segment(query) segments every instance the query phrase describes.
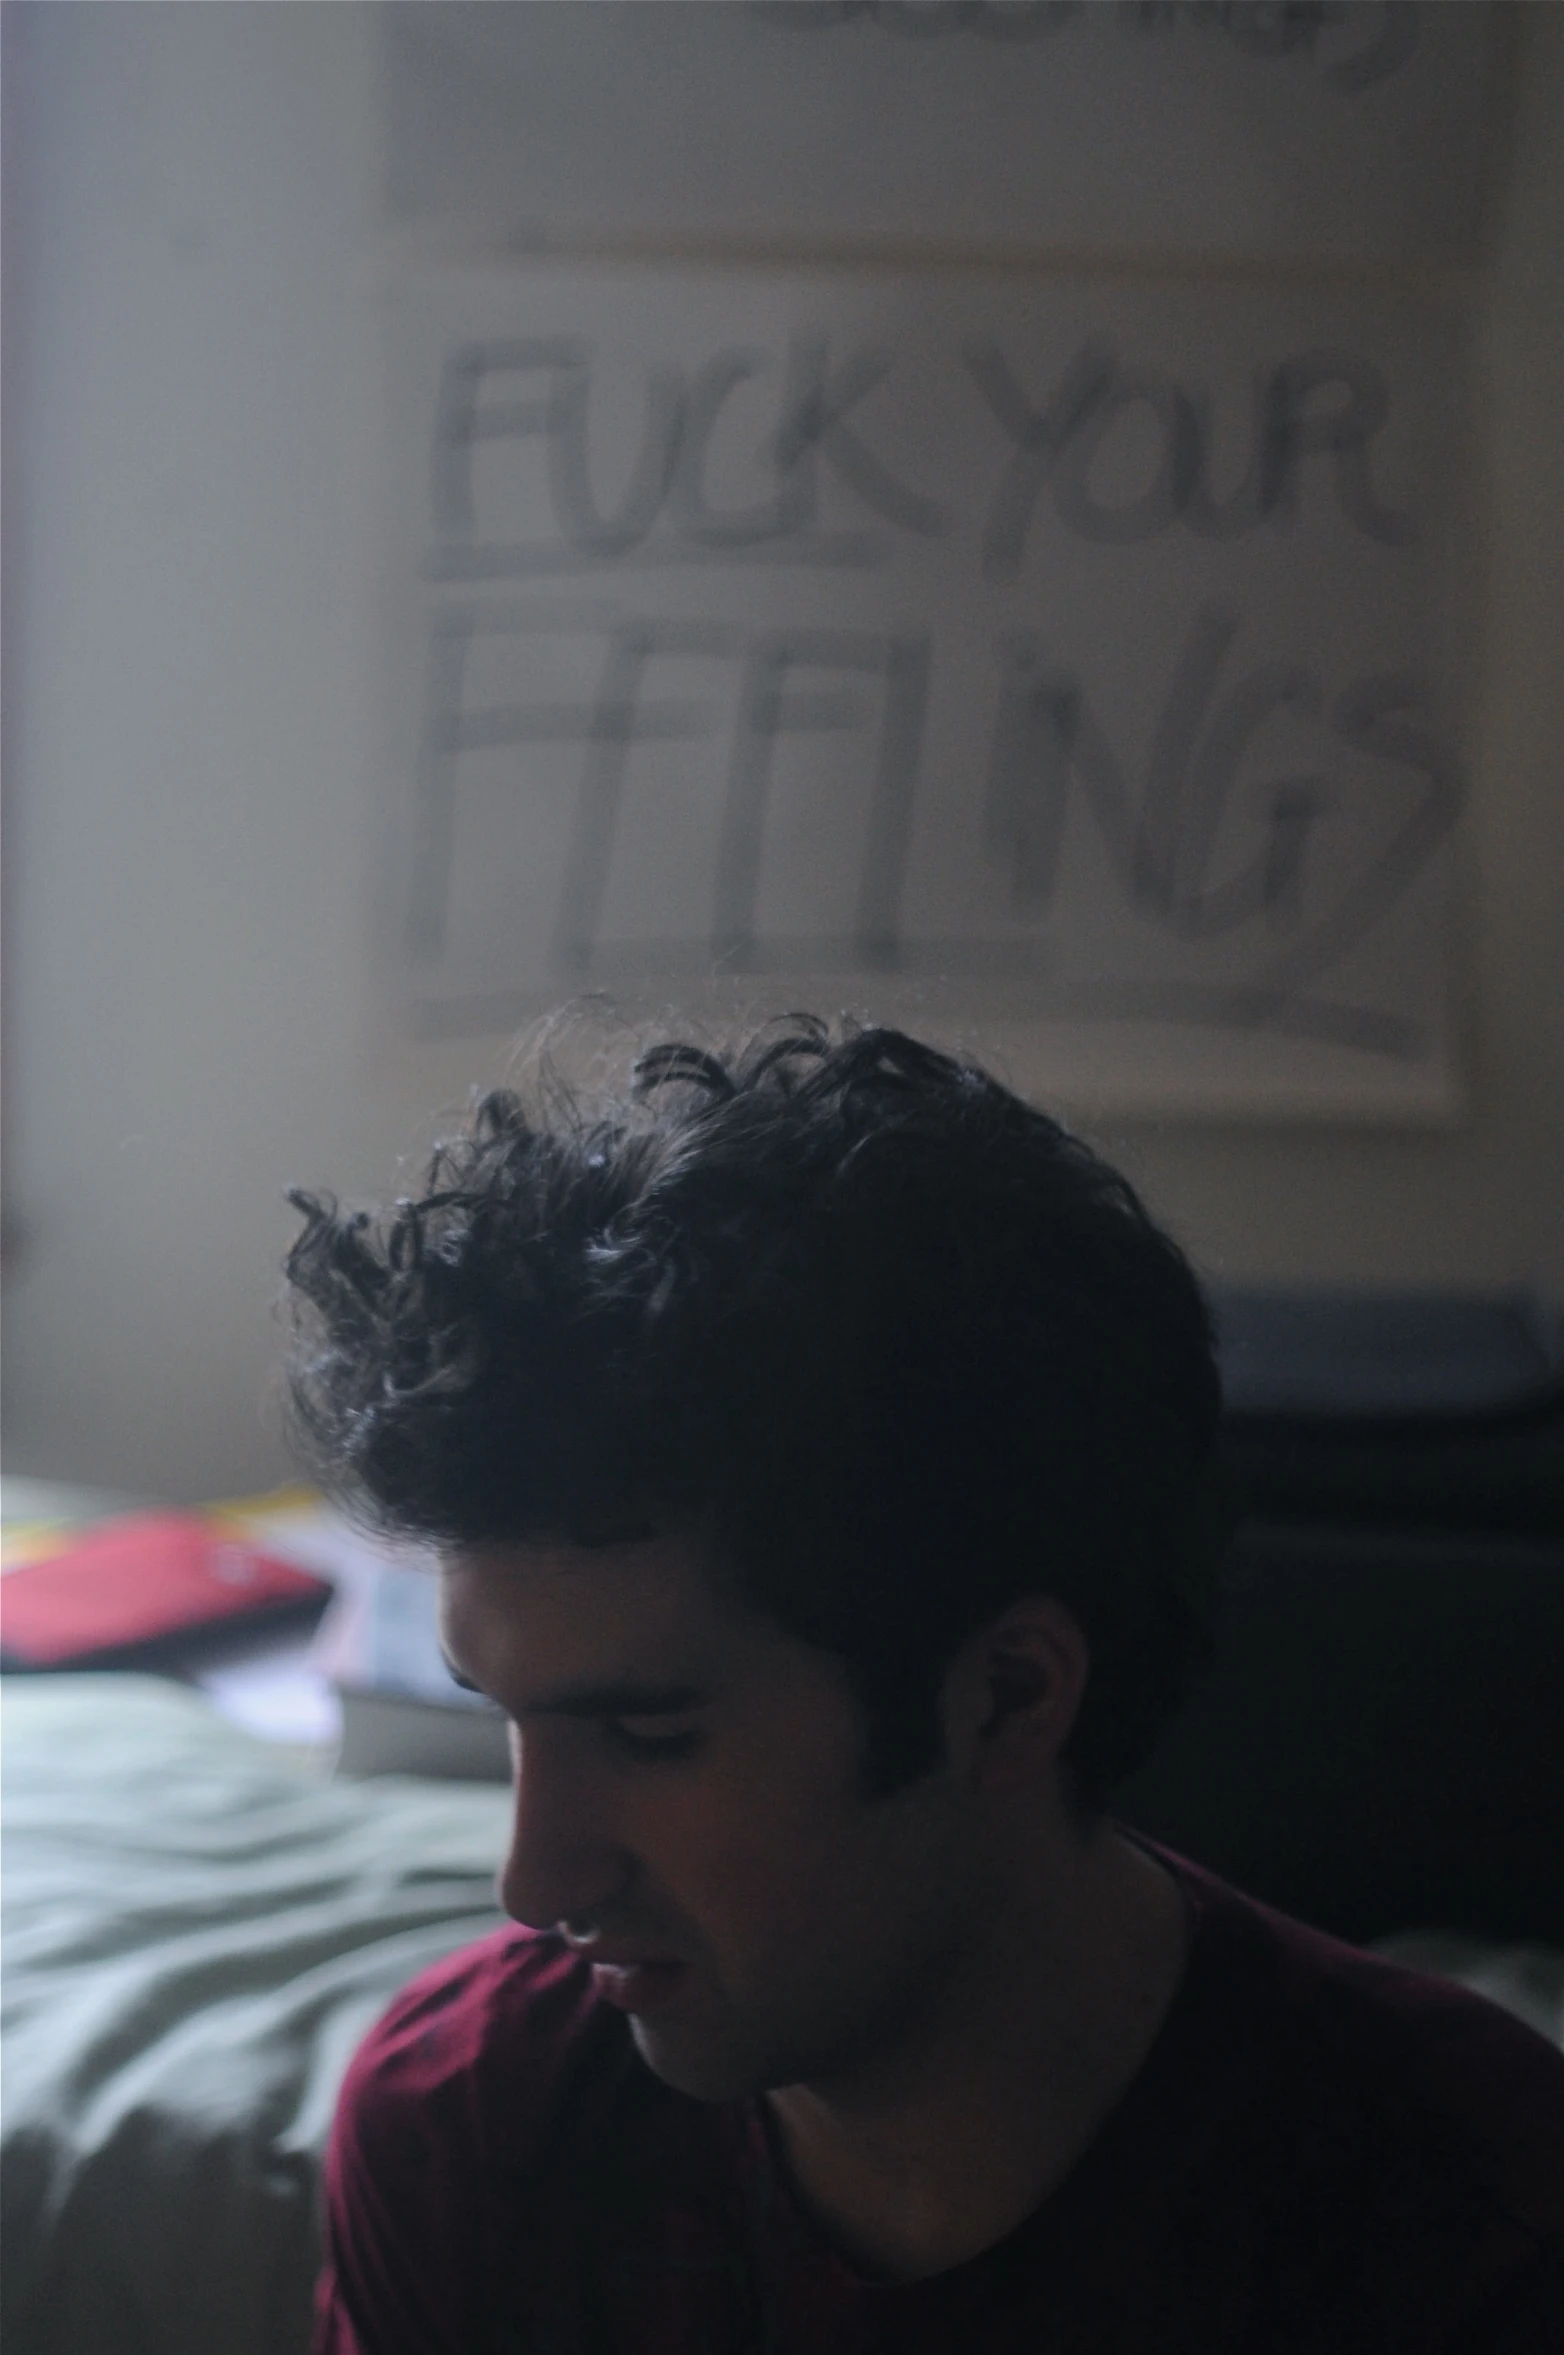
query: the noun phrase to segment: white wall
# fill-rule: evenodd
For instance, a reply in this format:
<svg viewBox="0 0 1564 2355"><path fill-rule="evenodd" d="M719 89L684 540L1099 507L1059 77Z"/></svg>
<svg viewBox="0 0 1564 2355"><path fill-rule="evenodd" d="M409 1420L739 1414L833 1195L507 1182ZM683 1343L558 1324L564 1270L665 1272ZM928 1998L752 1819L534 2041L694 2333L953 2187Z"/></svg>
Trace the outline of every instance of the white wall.
<svg viewBox="0 0 1564 2355"><path fill-rule="evenodd" d="M359 989L367 641L364 536L373 383L365 260L376 192L372 12L354 7L139 5L9 10L16 183L8 224L16 262L7 525L15 531L8 863L9 1204L18 1232L7 1290L8 1464L177 1494L268 1476L282 1461L261 1422L285 1176L339 1168L364 1120L352 1043Z"/></svg>
<svg viewBox="0 0 1564 2355"><path fill-rule="evenodd" d="M265 1400L277 1341L271 1311L290 1180L377 1192L435 1111L499 1069L505 1047L399 1046L376 1027L368 959L376 646L373 513L379 367L374 291L381 232L381 118L374 11L322 0L187 7L174 0L86 0L8 9L8 880L8 1204L17 1229L7 1280L7 1465L182 1497L258 1484L285 1469ZM1453 1134L1140 1125L1104 1137L1209 1269L1226 1275L1488 1283L1542 1277L1564 1290L1564 990L1560 987L1564 768L1564 9L1524 9L1517 130L1488 295L1485 351L1486 679L1470 836L1470 1119Z"/></svg>

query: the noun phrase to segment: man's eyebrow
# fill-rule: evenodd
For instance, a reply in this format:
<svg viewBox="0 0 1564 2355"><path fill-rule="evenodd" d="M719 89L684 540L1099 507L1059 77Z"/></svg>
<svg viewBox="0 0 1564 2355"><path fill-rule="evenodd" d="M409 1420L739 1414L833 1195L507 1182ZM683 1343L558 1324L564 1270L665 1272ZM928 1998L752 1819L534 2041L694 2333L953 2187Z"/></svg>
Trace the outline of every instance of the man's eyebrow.
<svg viewBox="0 0 1564 2355"><path fill-rule="evenodd" d="M561 1715L574 1718L621 1716L650 1717L681 1714L706 1704L711 1696L704 1688L689 1683L657 1683L622 1679L609 1682L566 1686L538 1697L526 1707L526 1715Z"/></svg>
<svg viewBox="0 0 1564 2355"><path fill-rule="evenodd" d="M569 1684L544 1693L526 1705L522 1713L527 1716L558 1715L574 1718L621 1717L652 1717L683 1714L709 1704L711 1695L707 1688L686 1682L654 1682L625 1678L605 1682ZM482 1690L458 1671L447 1655L443 1655L448 1671L459 1686L471 1691Z"/></svg>

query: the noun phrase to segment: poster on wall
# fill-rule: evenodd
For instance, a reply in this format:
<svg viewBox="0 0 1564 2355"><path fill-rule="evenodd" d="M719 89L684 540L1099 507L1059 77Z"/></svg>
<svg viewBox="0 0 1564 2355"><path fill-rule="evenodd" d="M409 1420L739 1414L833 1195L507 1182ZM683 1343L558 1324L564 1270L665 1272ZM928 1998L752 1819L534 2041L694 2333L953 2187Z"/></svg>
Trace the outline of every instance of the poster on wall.
<svg viewBox="0 0 1564 2355"><path fill-rule="evenodd" d="M1019 276L546 266L408 277L396 294L389 772L396 784L382 935L398 999L424 1034L499 1032L587 991L623 1004L841 1008L1000 1043L1018 1080L1101 1108L1439 1118L1456 1100L1447 1010L1451 836L1462 806L1464 354L1457 320L1358 290L1025 279Z"/></svg>
<svg viewBox="0 0 1564 2355"><path fill-rule="evenodd" d="M859 250L889 242L963 250L1396 261L1473 258L1479 236L1484 160L1507 19L1484 0L594 0L592 5L495 6L486 0L385 8L390 219L438 250L689 244Z"/></svg>

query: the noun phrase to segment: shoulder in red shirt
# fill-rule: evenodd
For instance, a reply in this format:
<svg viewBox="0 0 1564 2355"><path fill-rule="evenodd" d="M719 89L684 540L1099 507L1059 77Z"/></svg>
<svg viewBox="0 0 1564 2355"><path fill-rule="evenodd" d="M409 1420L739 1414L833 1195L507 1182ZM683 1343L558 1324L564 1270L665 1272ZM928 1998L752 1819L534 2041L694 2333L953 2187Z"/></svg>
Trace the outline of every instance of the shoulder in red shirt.
<svg viewBox="0 0 1564 2355"><path fill-rule="evenodd" d="M794 2201L757 2104L701 2105L664 2087L637 2057L623 2016L596 2001L588 1968L549 1938L505 1931L446 1961L408 1987L363 2045L345 2081L327 2167L328 2264L321 2288L316 2355L731 2355L754 2348L1030 2355L1043 2345L1094 2355L1502 2355L1555 2355L1564 2344L1564 2054L1475 1996L1373 1960L1261 1907L1173 1858L1197 1925L1186 1979L1141 2075L1069 2180L1000 2246L932 2281L890 2285L861 2278Z"/></svg>

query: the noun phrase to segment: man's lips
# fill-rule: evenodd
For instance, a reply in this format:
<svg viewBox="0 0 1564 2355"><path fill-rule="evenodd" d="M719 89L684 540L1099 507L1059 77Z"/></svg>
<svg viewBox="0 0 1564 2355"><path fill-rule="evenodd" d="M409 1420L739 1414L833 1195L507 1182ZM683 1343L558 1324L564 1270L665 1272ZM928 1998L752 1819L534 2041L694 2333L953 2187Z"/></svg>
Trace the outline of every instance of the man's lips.
<svg viewBox="0 0 1564 2355"><path fill-rule="evenodd" d="M638 2015L657 2009L674 1995L687 1967L676 1959L649 1959L616 1963L592 1961L592 1978L597 1993L606 2001L625 2012Z"/></svg>

